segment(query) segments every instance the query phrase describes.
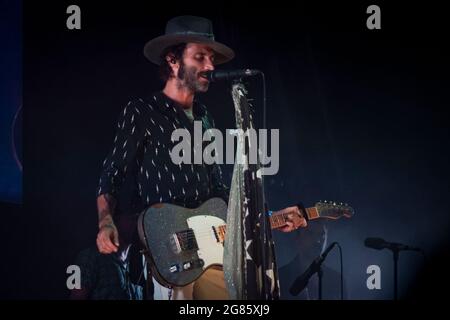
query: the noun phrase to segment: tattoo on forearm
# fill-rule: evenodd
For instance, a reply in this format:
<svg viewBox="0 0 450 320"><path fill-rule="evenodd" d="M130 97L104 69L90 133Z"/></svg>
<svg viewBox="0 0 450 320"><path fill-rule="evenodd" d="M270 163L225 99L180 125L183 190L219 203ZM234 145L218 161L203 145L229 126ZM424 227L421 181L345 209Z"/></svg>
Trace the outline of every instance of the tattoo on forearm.
<svg viewBox="0 0 450 320"><path fill-rule="evenodd" d="M99 211L99 222L104 221L106 217L111 216L112 216L109 210L105 209Z"/></svg>
<svg viewBox="0 0 450 320"><path fill-rule="evenodd" d="M109 194L105 194L104 196L110 210L111 214L112 215L115 210L115 209L117 202L113 196Z"/></svg>
<svg viewBox="0 0 450 320"><path fill-rule="evenodd" d="M99 197L97 201L98 209L98 214L99 228L100 228L105 225L114 223L112 218L116 207L117 202L114 197L109 194L104 194Z"/></svg>

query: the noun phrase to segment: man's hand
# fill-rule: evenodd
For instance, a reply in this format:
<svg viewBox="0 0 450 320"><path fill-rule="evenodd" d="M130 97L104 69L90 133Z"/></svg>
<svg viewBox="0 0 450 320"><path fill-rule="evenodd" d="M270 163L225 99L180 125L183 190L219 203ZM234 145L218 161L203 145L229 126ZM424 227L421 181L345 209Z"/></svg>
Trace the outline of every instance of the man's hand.
<svg viewBox="0 0 450 320"><path fill-rule="evenodd" d="M113 252L117 252L119 247L118 232L113 220L113 213L115 209L116 205L116 201L112 195L108 194L103 194L97 197L97 205L99 216L99 231L97 237L97 245L99 252L105 254L109 254Z"/></svg>
<svg viewBox="0 0 450 320"><path fill-rule="evenodd" d="M287 214L287 218L286 225L282 227L277 229L283 232L290 232L295 230L299 228L300 227L306 227L307 223L306 219L302 216L302 214L297 206L292 206L275 212L272 214Z"/></svg>
<svg viewBox="0 0 450 320"><path fill-rule="evenodd" d="M102 226L99 230L96 241L99 252L105 254L109 254L113 252L117 252L119 247L118 231L115 225L111 222Z"/></svg>

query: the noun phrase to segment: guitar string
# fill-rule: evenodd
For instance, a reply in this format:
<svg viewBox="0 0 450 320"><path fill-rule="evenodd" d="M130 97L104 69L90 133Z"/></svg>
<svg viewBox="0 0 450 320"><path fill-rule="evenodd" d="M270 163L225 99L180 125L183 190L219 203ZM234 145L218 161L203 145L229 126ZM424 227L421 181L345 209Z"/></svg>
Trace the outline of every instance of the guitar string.
<svg viewBox="0 0 450 320"><path fill-rule="evenodd" d="M206 228L202 229L198 229L194 232L195 231L191 231L188 233L182 233L183 231L180 232L175 234L179 235L185 239L186 239L186 234L188 234L189 238L187 239L195 238L196 236L201 237L208 236L208 237L212 234L214 234L214 231L210 228ZM286 224L281 224L277 221L272 222L272 224L278 227L285 225ZM220 227L225 227L226 229L226 224L222 224L224 225L215 226L216 229L220 229ZM285 218L282 220L286 220L285 214L280 214L280 218L281 217ZM220 233L222 231L216 231L216 233ZM226 234L226 230L225 228L225 232Z"/></svg>
<svg viewBox="0 0 450 320"><path fill-rule="evenodd" d="M210 228L197 229L196 231L187 231L189 234L194 233L197 235L203 235L207 234L208 236L212 231L213 233L212 227L208 227ZM223 225L215 226L213 227L217 229L221 228L226 228L226 224L221 224ZM277 225L278 223L279 222L275 221L271 223L274 225ZM186 231L182 231L178 234L183 235L182 232L186 232ZM218 232L222 232L220 231L215 231ZM285 224L280 225L281 226ZM283 215L284 217L284 214ZM226 233L226 230L225 231Z"/></svg>
<svg viewBox="0 0 450 320"><path fill-rule="evenodd" d="M197 231L191 231L188 233L182 233L176 234L182 237L182 240L191 240L195 238L203 238L208 237L212 235L214 235L215 232L211 229L209 228L205 228L207 229L197 229ZM322 216L319 218L326 218L334 220L336 220L340 217L326 216ZM215 226L216 229L219 229L221 227L226 227L225 223L224 225ZM284 218L283 220L287 219L285 218L286 214L280 214L279 216ZM279 221L275 221L271 224L276 225L277 225ZM221 233L221 231L216 231L216 234L217 233ZM280 227L284 225L285 224L280 224ZM226 230L225 228L225 232L226 234Z"/></svg>
<svg viewBox="0 0 450 320"><path fill-rule="evenodd" d="M218 230L214 232L212 228L212 227L210 228L197 229L196 231L190 231L188 232L184 231L184 234L182 230L180 233L176 234L186 239L186 234L189 238L189 239L197 237L204 237L209 236L215 233L220 233L223 232ZM215 226L216 229L219 229L220 227L224 227L226 228L226 225L218 225L220 226ZM224 230L226 234L226 229ZM277 222L273 223L275 225L276 223ZM284 225L279 225L282 226Z"/></svg>
<svg viewBox="0 0 450 320"><path fill-rule="evenodd" d="M220 227L224 227L225 229L224 231L213 231L212 228L202 229L198 229L195 233L194 231L190 231L187 233L183 233L177 234L177 238L179 236L178 240L183 242L187 242L191 241L195 239L204 239L213 237L217 240L217 239L219 235L219 242L223 243L222 242L224 241L223 237L224 236L219 233L226 233L226 224L222 224L224 225L215 226L216 229L219 229ZM329 216L321 216L318 218L325 218L333 220L335 220L339 219L339 217ZM284 219L283 220L287 219L286 218L286 214L280 214L279 217L283 217ZM277 221L275 221L271 224L276 225ZM284 225L282 225L277 226L280 227Z"/></svg>
<svg viewBox="0 0 450 320"><path fill-rule="evenodd" d="M188 233L189 239L194 238L197 236L200 237L211 236L209 235L214 234L214 232L211 226L211 228L198 229L195 231L191 231ZM286 224L279 224L279 223L278 221L275 221L271 223L276 226L277 225L282 226ZM218 228L223 227L227 228L225 224L217 226L213 228L220 229ZM329 216L323 216L330 219L337 219L337 218ZM186 240L186 234L180 233L179 235L185 238ZM282 217L286 219L284 214L280 214L280 217ZM215 232L219 233L222 231L217 231ZM225 228L225 232L226 234L226 230Z"/></svg>
<svg viewBox="0 0 450 320"><path fill-rule="evenodd" d="M219 231L214 232L211 227L211 229L199 229L196 231L191 231L189 232L176 234L179 241L189 241L195 239L203 239L212 237L217 238L214 233L217 233L220 238L223 237L219 234L223 232ZM222 233L226 234L226 230ZM282 228L283 225L278 226Z"/></svg>
<svg viewBox="0 0 450 320"><path fill-rule="evenodd" d="M210 230L206 229L202 229L195 232L189 232L189 234L177 234L177 237L179 241L187 241L185 242L191 241L195 239L200 239L213 238L217 239L215 233L212 229ZM221 242L223 236L219 234L222 232L218 232L216 231L219 237L219 241L217 242ZM281 228L284 225L280 225ZM226 234L226 229L224 233Z"/></svg>

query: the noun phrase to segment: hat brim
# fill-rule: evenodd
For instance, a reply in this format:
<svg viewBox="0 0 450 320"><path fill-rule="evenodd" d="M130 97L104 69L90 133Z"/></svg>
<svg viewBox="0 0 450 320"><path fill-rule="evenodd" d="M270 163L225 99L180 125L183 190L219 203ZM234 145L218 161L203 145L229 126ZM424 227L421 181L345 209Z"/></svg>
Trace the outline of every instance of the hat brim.
<svg viewBox="0 0 450 320"><path fill-rule="evenodd" d="M192 35L163 35L149 41L144 47L144 55L152 62L158 65L162 64L162 58L161 56L165 49L171 46L183 43L196 43L208 45L215 53L215 65L222 64L229 61L233 59L235 54L233 50L227 46L223 44L210 39L205 37Z"/></svg>

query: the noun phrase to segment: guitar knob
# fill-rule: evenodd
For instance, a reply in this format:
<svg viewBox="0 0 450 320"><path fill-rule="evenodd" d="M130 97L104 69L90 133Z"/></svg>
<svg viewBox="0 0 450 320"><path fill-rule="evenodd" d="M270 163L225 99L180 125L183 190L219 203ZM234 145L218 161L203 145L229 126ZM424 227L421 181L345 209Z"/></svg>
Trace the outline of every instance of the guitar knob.
<svg viewBox="0 0 450 320"><path fill-rule="evenodd" d="M183 269L186 270L190 269L191 267L191 263L189 262L187 262L183 264Z"/></svg>

